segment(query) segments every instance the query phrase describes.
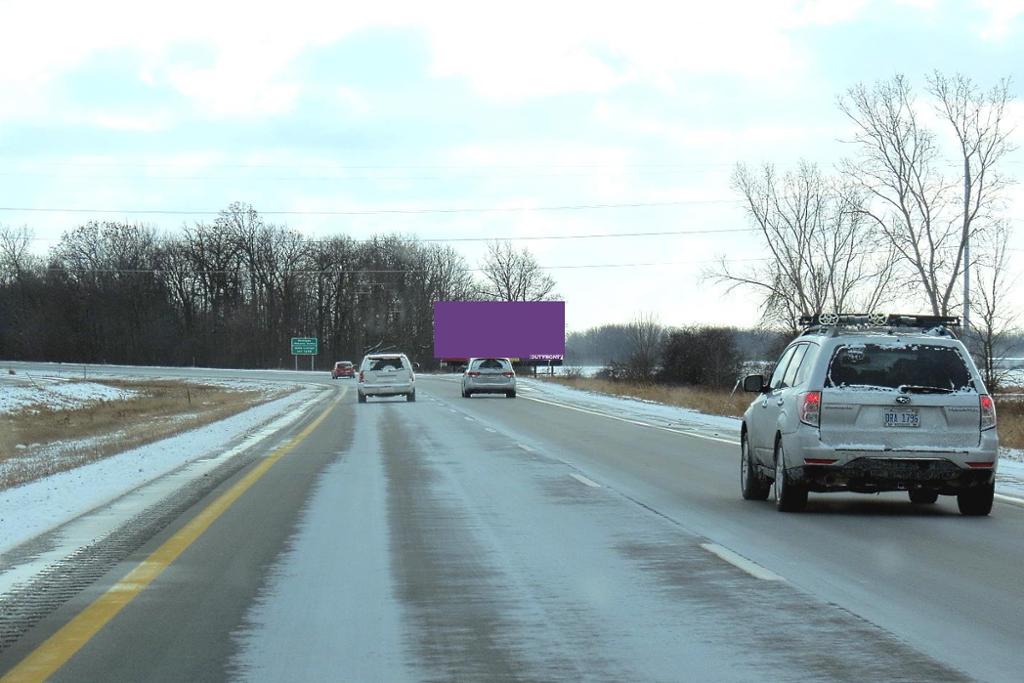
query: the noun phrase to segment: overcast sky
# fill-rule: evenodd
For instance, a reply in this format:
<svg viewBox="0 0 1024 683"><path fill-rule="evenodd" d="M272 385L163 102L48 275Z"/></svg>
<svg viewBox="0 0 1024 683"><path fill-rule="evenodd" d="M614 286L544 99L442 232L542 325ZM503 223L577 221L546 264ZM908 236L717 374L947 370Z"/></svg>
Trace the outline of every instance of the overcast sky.
<svg viewBox="0 0 1024 683"><path fill-rule="evenodd" d="M836 107L836 97L852 84L906 74L919 86L932 69L964 72L985 86L1012 76L1017 144L1024 148L1024 0L949 1L683 2L556 3L326 2L299 3L137 2L44 3L0 1L0 224L32 227L42 254L68 229L90 219L143 220L168 233L203 217L172 212L215 211L237 200L264 212L297 212L267 217L313 236L399 232L425 239L518 238L558 281L570 331L653 311L667 324L756 322L758 300L749 292L725 296L721 287L701 282L700 273L721 254L738 262L763 256L728 180L736 162L772 162L785 169L806 157L829 169L849 150L850 127ZM1013 246L1024 249L1024 194L1017 184L1008 213L1018 227ZM524 238L685 231L693 234L548 240ZM483 242L454 241L473 266L481 259ZM1024 181L1024 153L1017 151L1003 169ZM488 209L480 212L430 212L439 209Z"/></svg>

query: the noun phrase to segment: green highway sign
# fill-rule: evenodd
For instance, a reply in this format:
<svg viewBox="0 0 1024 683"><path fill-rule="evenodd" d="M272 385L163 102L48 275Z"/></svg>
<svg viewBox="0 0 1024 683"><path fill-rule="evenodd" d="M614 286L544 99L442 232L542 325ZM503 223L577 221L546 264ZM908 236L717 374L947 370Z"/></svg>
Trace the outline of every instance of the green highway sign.
<svg viewBox="0 0 1024 683"><path fill-rule="evenodd" d="M318 355L318 338L293 337L291 340L291 355Z"/></svg>

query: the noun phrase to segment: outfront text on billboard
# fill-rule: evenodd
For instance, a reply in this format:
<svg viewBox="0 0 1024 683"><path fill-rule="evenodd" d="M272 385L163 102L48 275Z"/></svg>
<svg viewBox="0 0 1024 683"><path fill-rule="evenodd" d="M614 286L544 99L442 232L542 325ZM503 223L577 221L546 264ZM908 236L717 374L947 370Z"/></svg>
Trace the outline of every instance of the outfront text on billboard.
<svg viewBox="0 0 1024 683"><path fill-rule="evenodd" d="M565 304L561 301L527 302L494 302L440 301L434 303L434 357L441 359L466 359L474 357L505 357L526 360L562 360L565 352Z"/></svg>

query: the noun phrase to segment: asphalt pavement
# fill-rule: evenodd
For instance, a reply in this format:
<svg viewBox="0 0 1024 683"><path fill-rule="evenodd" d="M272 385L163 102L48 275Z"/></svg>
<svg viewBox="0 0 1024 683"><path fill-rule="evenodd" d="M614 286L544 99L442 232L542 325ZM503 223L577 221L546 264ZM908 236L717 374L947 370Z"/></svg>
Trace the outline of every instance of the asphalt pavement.
<svg viewBox="0 0 1024 683"><path fill-rule="evenodd" d="M518 398L460 396L456 377L419 376L416 403L384 398L357 405L353 382L300 372L306 380L333 386L305 417L169 515L150 536L78 591L62 591L53 610L0 652L0 672L70 681L335 680L358 681L592 680L596 681L1019 680L1023 669L1024 597L1024 508L998 501L991 518L962 518L949 497L932 506L912 506L903 495L813 495L805 514L778 514L772 504L740 500L737 447L717 439L671 432L541 401L525 382ZM281 373L245 372L233 376L272 380Z"/></svg>

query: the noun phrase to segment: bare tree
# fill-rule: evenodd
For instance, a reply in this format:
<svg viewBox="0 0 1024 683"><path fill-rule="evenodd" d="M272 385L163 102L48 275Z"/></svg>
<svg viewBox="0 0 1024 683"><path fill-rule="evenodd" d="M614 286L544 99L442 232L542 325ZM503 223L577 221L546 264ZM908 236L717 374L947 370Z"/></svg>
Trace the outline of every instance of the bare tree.
<svg viewBox="0 0 1024 683"><path fill-rule="evenodd" d="M978 359L987 388L992 391L1005 381L1008 371L1000 367L998 361L1013 349L1007 348L1007 339L1017 320L1017 314L1007 307L1010 291L1016 280L1009 272L1008 240L1011 232L1006 223L1001 223L981 234L980 253L975 266L977 281L975 291L978 295L972 302L975 322L967 332L967 340Z"/></svg>
<svg viewBox="0 0 1024 683"><path fill-rule="evenodd" d="M884 234L910 273L910 279L919 283L934 315L947 315L955 304L955 287L963 273L965 258L964 250L979 218L989 217L999 205L1002 182L994 168L1010 149L1003 114L1009 98L1009 82L1004 80L992 90L983 92L963 75L948 79L937 72L930 80L930 93L939 101L939 114L950 123L960 143L963 173L944 173L942 156L935 131L924 125L911 85L902 74L869 87L858 83L839 99L839 107L854 125L859 158L842 163L843 173L865 191L871 200L862 211Z"/></svg>
<svg viewBox="0 0 1024 683"><path fill-rule="evenodd" d="M493 242L488 247L488 252L481 267L481 271L484 281L479 288L483 298L502 301L542 301L554 298L553 292L556 284L553 278L543 271L532 254L528 249L517 250L509 242Z"/></svg>
<svg viewBox="0 0 1024 683"><path fill-rule="evenodd" d="M31 254L30 248L33 237L32 231L26 226L19 228L12 228L6 225L0 225L0 284L6 284L18 280L23 274L32 270L38 265L38 259Z"/></svg>
<svg viewBox="0 0 1024 683"><path fill-rule="evenodd" d="M664 331L655 314L651 313L640 313L627 325L628 336L633 350L627 363L629 373L632 379L643 381L650 381L655 371L660 355Z"/></svg>
<svg viewBox="0 0 1024 683"><path fill-rule="evenodd" d="M741 163L733 173L733 186L743 197L747 213L761 233L767 257L765 264L739 270L731 267L725 256L708 276L728 285L730 291L737 287L748 287L762 292L762 309L765 322L795 326L797 317L829 311L858 310L873 311L888 295L895 256L876 229L864 219L860 210L862 197L855 188L840 185L823 176L815 165L802 161L796 171L779 176L772 165L766 164L757 174Z"/></svg>

